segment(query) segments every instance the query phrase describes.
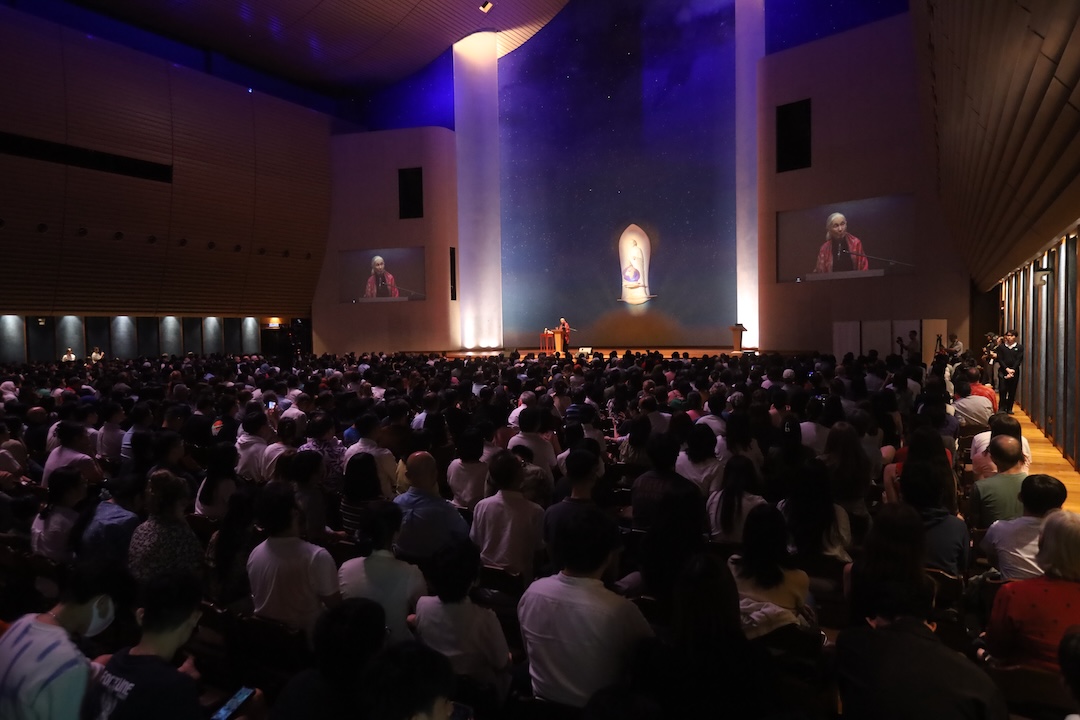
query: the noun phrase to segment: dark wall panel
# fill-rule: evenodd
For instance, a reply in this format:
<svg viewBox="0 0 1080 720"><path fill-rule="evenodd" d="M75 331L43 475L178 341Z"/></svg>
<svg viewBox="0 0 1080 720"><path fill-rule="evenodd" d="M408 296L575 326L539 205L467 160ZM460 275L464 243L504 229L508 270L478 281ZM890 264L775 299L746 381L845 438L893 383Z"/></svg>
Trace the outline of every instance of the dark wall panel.
<svg viewBox="0 0 1080 720"><path fill-rule="evenodd" d="M9 363L22 363L26 361L26 331L24 318L16 315L1 315L0 320L0 362Z"/></svg>
<svg viewBox="0 0 1080 720"><path fill-rule="evenodd" d="M203 319L202 328L203 352L207 354L223 353L224 349L224 336L223 332L222 319L218 317L208 317Z"/></svg>
<svg viewBox="0 0 1080 720"><path fill-rule="evenodd" d="M247 317L242 319L242 335L241 348L242 352L246 354L259 352L260 348L260 331L259 324L256 318L252 317Z"/></svg>
<svg viewBox="0 0 1080 720"><path fill-rule="evenodd" d="M203 319L196 317L185 317L182 319L183 341L183 349L184 353L192 352L190 353L201 354L203 351Z"/></svg>
<svg viewBox="0 0 1080 720"><path fill-rule="evenodd" d="M137 355L151 357L159 355L160 351L159 340L160 336L158 319L154 317L139 317L135 320L137 335Z"/></svg>
<svg viewBox="0 0 1080 720"><path fill-rule="evenodd" d="M138 353L138 347L135 321L129 316L119 316L111 319L111 356L125 359L136 357Z"/></svg>
<svg viewBox="0 0 1080 720"><path fill-rule="evenodd" d="M98 347L105 353L106 357L113 357L110 339L110 318L99 316L85 317L85 333L86 339L87 355L91 354L94 347Z"/></svg>
<svg viewBox="0 0 1080 720"><path fill-rule="evenodd" d="M242 352L241 318L224 318L224 352L227 354L238 354Z"/></svg>
<svg viewBox="0 0 1080 720"><path fill-rule="evenodd" d="M32 316L27 318L26 325L27 355L30 362L56 362L60 357L56 350L55 320L51 317L44 317Z"/></svg>
<svg viewBox="0 0 1080 720"><path fill-rule="evenodd" d="M87 357L86 345L84 332L83 317L71 315L64 315L56 319L56 343L57 349L62 356L68 347L72 348L76 357L81 359Z"/></svg>
<svg viewBox="0 0 1080 720"><path fill-rule="evenodd" d="M179 355L183 354L183 342L181 325L179 319L173 316L161 317L160 324L160 336L161 352L164 354L175 355Z"/></svg>

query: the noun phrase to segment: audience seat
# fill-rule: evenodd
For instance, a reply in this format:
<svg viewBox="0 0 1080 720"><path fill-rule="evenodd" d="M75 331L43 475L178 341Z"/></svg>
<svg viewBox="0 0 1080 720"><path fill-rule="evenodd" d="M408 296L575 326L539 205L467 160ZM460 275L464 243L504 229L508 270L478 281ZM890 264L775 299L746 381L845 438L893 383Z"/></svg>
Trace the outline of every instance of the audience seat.
<svg viewBox="0 0 1080 720"><path fill-rule="evenodd" d="M297 672L313 665L313 659L309 649L305 633L273 620L252 615L234 617L228 624L226 643L230 661L237 670L239 682L245 686L261 688L271 703L287 681Z"/></svg>
<svg viewBox="0 0 1080 720"><path fill-rule="evenodd" d="M1080 712L1080 706L1065 687L1059 674L1024 666L998 666L991 662L987 667L988 673L1001 690L1006 700L1011 716L1015 718L1019 716L1033 720L1048 718L1060 719L1069 714Z"/></svg>
<svg viewBox="0 0 1080 720"><path fill-rule="evenodd" d="M525 588L524 578L519 574L497 567L483 565L480 570L477 581L477 586L483 588L501 592L512 597L519 598L524 594Z"/></svg>
<svg viewBox="0 0 1080 720"><path fill-rule="evenodd" d="M204 550L209 543L211 537L220 525L220 521L205 516L193 513L188 513L186 517L189 526L198 538Z"/></svg>

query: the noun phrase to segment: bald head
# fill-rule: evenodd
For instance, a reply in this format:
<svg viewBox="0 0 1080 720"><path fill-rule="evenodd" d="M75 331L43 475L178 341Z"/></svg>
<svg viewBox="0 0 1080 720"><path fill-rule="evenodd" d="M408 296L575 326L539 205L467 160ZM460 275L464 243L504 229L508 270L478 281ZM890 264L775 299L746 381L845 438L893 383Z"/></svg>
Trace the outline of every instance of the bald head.
<svg viewBox="0 0 1080 720"><path fill-rule="evenodd" d="M430 453L421 451L411 454L408 458L406 464L406 475L410 485L418 489L429 492L437 492L437 468L435 460Z"/></svg>
<svg viewBox="0 0 1080 720"><path fill-rule="evenodd" d="M989 445L989 453L999 473L1015 472L1022 464L1024 459L1020 440L1008 435L999 435L992 438Z"/></svg>

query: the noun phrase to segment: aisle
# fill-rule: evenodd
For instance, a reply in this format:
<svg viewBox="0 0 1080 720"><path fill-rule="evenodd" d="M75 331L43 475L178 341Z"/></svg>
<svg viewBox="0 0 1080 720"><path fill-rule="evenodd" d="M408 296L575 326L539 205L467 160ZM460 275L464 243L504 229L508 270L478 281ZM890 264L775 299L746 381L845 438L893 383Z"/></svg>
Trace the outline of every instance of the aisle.
<svg viewBox="0 0 1080 720"><path fill-rule="evenodd" d="M1062 481L1067 486L1068 496L1065 508L1074 512L1080 512L1080 475L1064 457L1061 453L1031 421L1025 413L1017 407L1014 411L1014 417L1021 423L1022 434L1029 442L1032 454L1032 472L1052 475Z"/></svg>

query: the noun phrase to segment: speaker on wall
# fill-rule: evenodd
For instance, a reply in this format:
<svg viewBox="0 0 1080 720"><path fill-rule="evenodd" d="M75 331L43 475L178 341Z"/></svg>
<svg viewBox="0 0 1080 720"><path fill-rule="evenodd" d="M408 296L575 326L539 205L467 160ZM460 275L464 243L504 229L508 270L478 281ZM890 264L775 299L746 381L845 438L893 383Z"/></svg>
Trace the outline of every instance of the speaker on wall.
<svg viewBox="0 0 1080 720"><path fill-rule="evenodd" d="M424 214L423 179L422 167L398 169L399 207L399 219L414 219L423 218Z"/></svg>
<svg viewBox="0 0 1080 720"><path fill-rule="evenodd" d="M811 115L811 100L809 98L776 107L776 169L777 173L811 167L811 140L812 136Z"/></svg>
<svg viewBox="0 0 1080 720"><path fill-rule="evenodd" d="M457 301L456 263L456 248L452 247L449 248L450 256L450 262L449 266L450 270L450 301Z"/></svg>

